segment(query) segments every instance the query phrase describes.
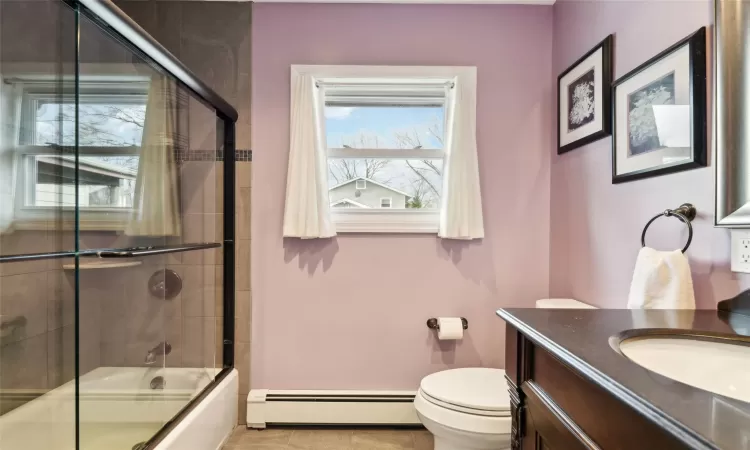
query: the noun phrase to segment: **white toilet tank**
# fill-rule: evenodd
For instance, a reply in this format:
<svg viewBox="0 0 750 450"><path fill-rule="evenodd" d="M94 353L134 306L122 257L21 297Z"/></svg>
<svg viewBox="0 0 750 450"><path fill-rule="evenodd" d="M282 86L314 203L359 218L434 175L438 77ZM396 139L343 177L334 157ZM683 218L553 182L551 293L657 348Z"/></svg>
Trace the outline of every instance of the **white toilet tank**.
<svg viewBox="0 0 750 450"><path fill-rule="evenodd" d="M536 301L536 308L545 309L598 309L591 305L572 299L541 299Z"/></svg>

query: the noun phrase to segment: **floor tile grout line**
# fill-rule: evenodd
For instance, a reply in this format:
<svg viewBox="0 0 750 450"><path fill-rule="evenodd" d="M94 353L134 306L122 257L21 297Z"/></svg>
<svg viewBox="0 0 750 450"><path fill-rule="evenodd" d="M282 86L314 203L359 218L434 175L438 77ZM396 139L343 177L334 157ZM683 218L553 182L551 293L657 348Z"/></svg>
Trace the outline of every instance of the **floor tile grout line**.
<svg viewBox="0 0 750 450"><path fill-rule="evenodd" d="M288 448L290 446L292 439L293 436L297 430L293 429L292 428L291 432L288 437L285 444Z"/></svg>
<svg viewBox="0 0 750 450"><path fill-rule="evenodd" d="M418 447L418 436L422 434L430 434L416 430L395 429L383 430L386 435L391 434L401 435L407 439L400 444L387 438L380 443L377 435L381 434L378 430L362 429L286 429L272 430L282 433L286 439L264 442L262 438L256 441L253 431L259 434L255 437L263 436L263 431L246 429L246 427L237 427L233 432L232 437L223 450L246 450L250 449L283 450L341 450L362 450L366 449L383 450L428 450L429 444ZM348 436L348 443L341 442L337 444L317 441L314 437L319 432L326 435ZM352 438L358 433L363 435L364 441L357 443ZM299 442L295 442L293 437L299 434ZM304 430L307 434L296 433Z"/></svg>

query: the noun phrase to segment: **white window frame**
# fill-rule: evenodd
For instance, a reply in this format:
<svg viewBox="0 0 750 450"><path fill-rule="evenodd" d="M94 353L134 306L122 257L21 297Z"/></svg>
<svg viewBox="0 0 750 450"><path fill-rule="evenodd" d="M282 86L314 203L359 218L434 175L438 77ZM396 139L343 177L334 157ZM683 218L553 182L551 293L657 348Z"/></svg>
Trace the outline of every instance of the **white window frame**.
<svg viewBox="0 0 750 450"><path fill-rule="evenodd" d="M28 84L22 99L21 118L28 135L32 142L23 141L24 136L20 137L14 156L17 169L15 205L13 228L20 230L47 230L51 221L60 220L62 229L75 229L75 206L39 206L30 204L36 189L36 168L33 162L35 156L61 156L55 145L46 145L33 142L36 136L36 118L33 112L38 101L60 101L59 86L55 85L55 81L47 82L44 77L35 77L23 84ZM104 103L109 99L117 99L121 101L126 95L131 100L138 98L147 101L147 85L143 92L133 93L133 82L148 83L149 79L142 76L131 76L123 77L103 76L88 85L94 88L88 92L84 91L83 95ZM97 231L123 231L132 213L132 208L112 207L87 207L80 210L79 229ZM140 146L79 146L78 153L82 156L116 156L140 153ZM106 88L112 88L118 94L107 95ZM55 89L56 94L45 94L50 87ZM126 90L131 90L131 94L122 94ZM75 86L71 80L71 88Z"/></svg>
<svg viewBox="0 0 750 450"><path fill-rule="evenodd" d="M39 206L30 204L36 189L36 167L33 163L36 156L59 156L50 152L51 147L43 146L19 146L16 155L18 170L17 174L16 187L18 194L15 199L14 228L20 230L46 230L49 226L50 221L62 219L62 229L73 229L75 225L75 206ZM87 207L80 209L79 226L81 230L112 231L118 231L123 230L132 213L132 208L112 207ZM127 147L89 147L96 151L86 156L125 155L129 152L136 154L139 148Z"/></svg>
<svg viewBox="0 0 750 450"><path fill-rule="evenodd" d="M355 180L355 189L358 190L366 190L367 188L367 180L363 179L359 179ZM362 186L360 188L360 182L362 182Z"/></svg>
<svg viewBox="0 0 750 450"><path fill-rule="evenodd" d="M403 83L404 78L416 83L431 84L444 83L447 87L460 75L475 71L475 67L453 66L352 66L292 65L292 71L311 74L319 87L325 87L326 83L338 83L350 81L361 83L363 79L371 79L374 84L383 84L389 79L396 79ZM331 209L331 217L338 233L422 233L437 234L442 207L434 210L398 210L390 208L355 209L349 208ZM376 149L328 148L326 157L347 158L432 159L441 159L443 163L443 171L447 170L445 150L425 149ZM453 99L452 95L446 95L445 106L445 115L447 124ZM319 116L323 119L325 110L325 95L319 95ZM321 120L320 131L325 142L325 120ZM443 131L447 134L448 130L446 125Z"/></svg>
<svg viewBox="0 0 750 450"><path fill-rule="evenodd" d="M381 197L380 200L380 208L387 209L389 209L393 207L393 202L392 197ZM388 201L388 206L384 206L383 203L384 199Z"/></svg>

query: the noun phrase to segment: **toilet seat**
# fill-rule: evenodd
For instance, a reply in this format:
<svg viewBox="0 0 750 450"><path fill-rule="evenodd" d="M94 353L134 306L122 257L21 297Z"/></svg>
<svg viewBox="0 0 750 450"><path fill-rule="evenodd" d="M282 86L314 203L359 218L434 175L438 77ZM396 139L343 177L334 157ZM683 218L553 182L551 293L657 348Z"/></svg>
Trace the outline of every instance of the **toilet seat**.
<svg viewBox="0 0 750 450"><path fill-rule="evenodd" d="M454 411L477 415L495 417L510 417L510 400L507 389L504 370L485 368L462 368L443 371L429 375L421 381L420 390L426 400L437 405Z"/></svg>
<svg viewBox="0 0 750 450"><path fill-rule="evenodd" d="M415 399L415 407L423 422L428 421L450 429L482 435L506 435L510 433L511 422L510 411L510 403L504 371L497 369L471 368L469 369L454 369L436 373L424 378Z"/></svg>
<svg viewBox="0 0 750 450"><path fill-rule="evenodd" d="M455 411L433 403L420 390L415 397L414 404L416 410L423 424L434 434L434 430L430 425L431 422L447 429L458 430L462 432L475 433L481 435L509 435L511 431L511 417L498 417L478 415Z"/></svg>
<svg viewBox="0 0 750 450"><path fill-rule="evenodd" d="M509 409L505 411L491 411L466 407L445 402L430 396L430 395L421 390L419 392L425 400L432 404L452 411L486 417L510 417L510 413Z"/></svg>

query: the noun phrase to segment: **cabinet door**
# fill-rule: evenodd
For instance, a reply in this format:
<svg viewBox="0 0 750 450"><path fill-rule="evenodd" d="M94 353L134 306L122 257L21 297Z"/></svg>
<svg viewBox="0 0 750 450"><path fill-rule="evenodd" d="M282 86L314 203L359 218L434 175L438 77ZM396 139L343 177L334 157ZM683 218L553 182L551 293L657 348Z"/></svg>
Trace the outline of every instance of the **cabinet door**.
<svg viewBox="0 0 750 450"><path fill-rule="evenodd" d="M524 409L525 431L523 441L523 450L599 450L598 446L558 407L553 402L534 382L530 381L523 384L522 389L526 396Z"/></svg>

